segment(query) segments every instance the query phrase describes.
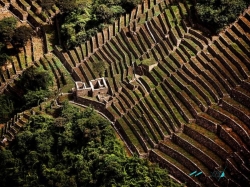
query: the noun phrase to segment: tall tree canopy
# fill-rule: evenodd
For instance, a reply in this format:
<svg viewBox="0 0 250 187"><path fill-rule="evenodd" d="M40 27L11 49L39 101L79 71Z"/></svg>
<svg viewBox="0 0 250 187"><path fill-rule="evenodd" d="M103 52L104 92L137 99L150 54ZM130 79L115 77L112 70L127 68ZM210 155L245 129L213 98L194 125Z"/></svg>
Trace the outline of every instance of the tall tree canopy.
<svg viewBox="0 0 250 187"><path fill-rule="evenodd" d="M122 14L130 11L142 1L140 0L95 0L85 1L72 1L72 2L76 8L66 11L65 17L63 21L61 32L64 39L65 43L64 43L67 48L71 48L84 42L89 38L95 34L99 30L103 29L103 26L108 23L111 23L118 17ZM70 5L66 7L72 7ZM67 3L67 1L63 3Z"/></svg>
<svg viewBox="0 0 250 187"><path fill-rule="evenodd" d="M235 20L239 15L247 6L247 3L249 6L249 0L197 0L196 3L195 7L196 13L199 19L204 25L208 26L211 31L216 32L217 32L222 28Z"/></svg>
<svg viewBox="0 0 250 187"><path fill-rule="evenodd" d="M51 84L52 78L50 74L44 70L37 68L33 66L30 67L24 71L20 79L19 84L26 90L30 90L35 91L41 89L45 90L48 89L49 85Z"/></svg>

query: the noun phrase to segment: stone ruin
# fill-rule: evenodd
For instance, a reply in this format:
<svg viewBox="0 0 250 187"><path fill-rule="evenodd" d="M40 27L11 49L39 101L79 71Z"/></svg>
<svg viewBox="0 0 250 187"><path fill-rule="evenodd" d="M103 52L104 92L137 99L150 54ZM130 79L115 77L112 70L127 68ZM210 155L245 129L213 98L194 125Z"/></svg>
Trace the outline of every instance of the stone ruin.
<svg viewBox="0 0 250 187"><path fill-rule="evenodd" d="M89 85L86 84L86 83L79 81L75 82L75 86L76 96L79 97L95 97L97 96L99 100L102 100L103 97L107 95L108 91L108 86L104 77L100 78L99 78L92 80L89 81Z"/></svg>

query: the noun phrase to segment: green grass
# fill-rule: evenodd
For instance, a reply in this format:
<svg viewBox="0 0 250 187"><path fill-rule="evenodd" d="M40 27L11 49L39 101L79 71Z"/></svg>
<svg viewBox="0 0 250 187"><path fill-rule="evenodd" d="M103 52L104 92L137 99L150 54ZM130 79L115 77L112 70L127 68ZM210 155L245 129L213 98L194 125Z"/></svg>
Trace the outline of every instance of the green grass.
<svg viewBox="0 0 250 187"><path fill-rule="evenodd" d="M186 50L191 56L195 56L195 53L192 51L187 47L183 45L183 46ZM181 45L182 45L182 44L181 43Z"/></svg>
<svg viewBox="0 0 250 187"><path fill-rule="evenodd" d="M160 67L159 69L159 66L158 66L154 68L155 70L159 75L160 76L161 76L163 80L165 78L168 77L166 73L164 71L163 73L163 69L162 71Z"/></svg>
<svg viewBox="0 0 250 187"><path fill-rule="evenodd" d="M26 12L28 12L28 14L30 14L40 25L44 25L44 22L36 15L31 11L30 10ZM34 5L34 4L33 3L33 5Z"/></svg>
<svg viewBox="0 0 250 187"><path fill-rule="evenodd" d="M146 83L150 88L150 90L156 87L153 82L149 79L149 77L143 75L141 78L144 79L144 80Z"/></svg>
<svg viewBox="0 0 250 187"><path fill-rule="evenodd" d="M188 15L187 11L184 5L184 4L179 2L179 4L183 13L184 16Z"/></svg>
<svg viewBox="0 0 250 187"><path fill-rule="evenodd" d="M134 42L132 41L129 42L129 43L134 50L136 54L138 54L140 57L140 54Z"/></svg>
<svg viewBox="0 0 250 187"><path fill-rule="evenodd" d="M223 161L209 149L203 145L196 141L190 137L184 134L180 134L179 137L180 137L188 142L198 149L202 151L208 156L214 160L216 162L221 165Z"/></svg>
<svg viewBox="0 0 250 187"><path fill-rule="evenodd" d="M53 12L54 10L55 12L61 10L55 5L53 5L52 8Z"/></svg>
<svg viewBox="0 0 250 187"><path fill-rule="evenodd" d="M168 18L172 28L173 26L174 28L173 18L171 13L169 9L166 9L165 12L167 16L167 18Z"/></svg>
<svg viewBox="0 0 250 187"><path fill-rule="evenodd" d="M153 150L158 154L156 155L160 155L162 157L166 160L168 160L166 161L172 164L170 165L173 165L177 167L183 171L184 172L188 174L190 173L190 170L185 167L176 160L160 151L157 149Z"/></svg>
<svg viewBox="0 0 250 187"><path fill-rule="evenodd" d="M157 82L158 83L160 83L162 81L154 71L151 71L151 73L154 78Z"/></svg>
<svg viewBox="0 0 250 187"><path fill-rule="evenodd" d="M144 24L146 20L146 16L147 15L143 14L139 17L139 23L137 24Z"/></svg>
<svg viewBox="0 0 250 187"><path fill-rule="evenodd" d="M126 14L126 24L125 22L126 26L129 25L129 19L130 15L128 14Z"/></svg>
<svg viewBox="0 0 250 187"><path fill-rule="evenodd" d="M21 67L24 68L26 68L25 56L23 52L19 53L18 54L21 64Z"/></svg>
<svg viewBox="0 0 250 187"><path fill-rule="evenodd" d="M159 4L155 6L154 9L154 16L157 16L162 13L161 12L159 5Z"/></svg>
<svg viewBox="0 0 250 187"><path fill-rule="evenodd" d="M176 18L178 19L176 20L181 20L182 18L180 14L179 9L176 5L175 5L171 6L171 7L174 13Z"/></svg>
<svg viewBox="0 0 250 187"><path fill-rule="evenodd" d="M30 5L26 2L22 0L19 1L26 7L30 7Z"/></svg>
<svg viewBox="0 0 250 187"><path fill-rule="evenodd" d="M75 85L73 80L70 74L65 68L61 62L58 58L54 58L54 61L57 68L61 70L60 71L64 74L62 76L64 77L65 83L63 87L61 88L61 92L64 93L68 93Z"/></svg>
<svg viewBox="0 0 250 187"><path fill-rule="evenodd" d="M205 100L203 98L192 86L188 85L187 87L190 91L192 94L193 96L194 94L195 98L197 98L202 104L206 106L207 105Z"/></svg>
<svg viewBox="0 0 250 187"><path fill-rule="evenodd" d="M183 90L176 84L174 82L171 78L168 78L167 80L171 86L172 86L175 91L180 92Z"/></svg>
<svg viewBox="0 0 250 187"><path fill-rule="evenodd" d="M230 44L238 53L242 53L242 51L237 44L233 42L233 43Z"/></svg>
<svg viewBox="0 0 250 187"><path fill-rule="evenodd" d="M55 30L52 25L45 25L47 26L43 26L43 28L45 32L45 34L47 46L46 46L48 50L48 52L51 52L53 49L53 47L56 43L56 37Z"/></svg>
<svg viewBox="0 0 250 187"><path fill-rule="evenodd" d="M37 10L40 6L35 2L37 1L32 1L32 4Z"/></svg>
<svg viewBox="0 0 250 187"><path fill-rule="evenodd" d="M157 63L154 58L150 57L152 58L145 59L142 61L141 62L142 64L148 66L153 65Z"/></svg>
<svg viewBox="0 0 250 187"><path fill-rule="evenodd" d="M182 123L185 123L185 121L182 116L181 116L179 112L174 106L175 105L170 104L172 103L166 95L165 93L162 93L162 95L165 99L166 97L166 100L168 104L168 105L171 109L174 114L178 120L179 121ZM161 107L162 108L166 111L169 112L170 116L171 117L174 123L175 121L172 117L172 116L173 114L171 112L165 105L161 100L161 99L158 95L158 94L154 92L152 93L154 98L158 101Z"/></svg>
<svg viewBox="0 0 250 187"><path fill-rule="evenodd" d="M20 68L19 62L18 62L16 57L15 56L11 56L12 60L11 60L13 63L17 71L18 71L22 70Z"/></svg>
<svg viewBox="0 0 250 187"><path fill-rule="evenodd" d="M121 117L118 121L121 125L126 133L130 140L136 147L139 151L140 152L144 152L144 151L140 143L136 137L135 136L135 135L130 128L129 128L125 122Z"/></svg>
<svg viewBox="0 0 250 187"><path fill-rule="evenodd" d="M198 51L200 51L201 50L199 46L194 42L190 39L185 39L192 47Z"/></svg>

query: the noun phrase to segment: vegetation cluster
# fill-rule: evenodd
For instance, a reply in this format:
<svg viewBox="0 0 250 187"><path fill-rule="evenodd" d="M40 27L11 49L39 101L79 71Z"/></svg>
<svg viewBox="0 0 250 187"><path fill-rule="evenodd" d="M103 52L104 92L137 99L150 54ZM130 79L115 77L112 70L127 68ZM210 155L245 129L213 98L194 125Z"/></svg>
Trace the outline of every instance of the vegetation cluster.
<svg viewBox="0 0 250 187"><path fill-rule="evenodd" d="M101 117L90 108L83 111L67 103L65 103L59 112L59 116L53 117L46 114L35 115L31 117L29 123L24 126L24 130L17 135L13 143L7 148L2 147L0 151L0 182L2 187L13 186L21 186L25 187L32 186L70 187L83 186L89 187L106 186L141 186L145 187L170 186L181 186L172 181L167 174L166 170L160 168L156 165L135 156L129 157L125 153L124 148L117 139L110 123Z"/></svg>
<svg viewBox="0 0 250 187"><path fill-rule="evenodd" d="M52 93L52 76L46 71L40 68L37 68L33 66L31 66L31 67L25 70L20 78L16 82L16 86L19 90L17 94L13 94L9 93L3 94L0 95L0 100L1 104L0 111L0 122L4 122L8 120L15 112L18 112L37 105L41 102L46 98L50 97Z"/></svg>
<svg viewBox="0 0 250 187"><path fill-rule="evenodd" d="M30 27L24 26L17 27L17 20L13 17L8 17L6 18L5 18L0 21L0 66L2 66L7 63L5 62L11 61L11 58L8 49L7 51L7 46L8 44L12 44L15 48L16 49L21 45L23 47L30 38L33 32L33 31Z"/></svg>
<svg viewBox="0 0 250 187"><path fill-rule="evenodd" d="M53 5L52 1L57 4L64 12L62 19L61 28L61 32L65 47L69 48L80 44L84 42L99 31L103 29L105 25L114 22L114 20L124 13L129 12L141 2L141 0L92 0L86 1L82 0L68 1L60 1L44 0L44 7L49 8L48 3L45 3L47 1L51 2L49 5Z"/></svg>
<svg viewBox="0 0 250 187"><path fill-rule="evenodd" d="M198 18L201 23L214 33L218 32L224 27L229 24L233 22L245 8L250 5L250 1L248 0L196 0L195 7L195 11Z"/></svg>

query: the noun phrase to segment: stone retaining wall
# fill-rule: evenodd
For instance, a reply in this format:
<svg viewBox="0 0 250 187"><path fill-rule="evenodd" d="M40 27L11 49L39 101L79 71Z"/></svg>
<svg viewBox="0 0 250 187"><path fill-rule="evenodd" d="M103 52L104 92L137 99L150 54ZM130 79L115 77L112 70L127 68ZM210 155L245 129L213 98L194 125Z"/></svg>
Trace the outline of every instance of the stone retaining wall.
<svg viewBox="0 0 250 187"><path fill-rule="evenodd" d="M206 129L214 133L217 133L217 124L212 121L211 121L208 119L202 116L199 116L199 114L196 118L196 123Z"/></svg>
<svg viewBox="0 0 250 187"><path fill-rule="evenodd" d="M227 141L228 146L229 144L230 146L233 150L239 151L241 150L241 146L237 140L232 136L224 129L220 127L219 128L219 134L220 138L224 140L226 143Z"/></svg>
<svg viewBox="0 0 250 187"><path fill-rule="evenodd" d="M200 185L193 180L193 179L188 176L181 170L177 167L169 162L165 159L157 154L153 151L150 151L149 156L150 161L156 162L159 163L160 166L164 168L167 168L170 174L174 176L180 180L186 182L187 185L189 186L196 187L200 187Z"/></svg>
<svg viewBox="0 0 250 187"><path fill-rule="evenodd" d="M237 90L233 89L231 93L231 95L233 98L234 99L239 102L250 108L250 96L248 96L241 92Z"/></svg>
<svg viewBox="0 0 250 187"><path fill-rule="evenodd" d="M9 9L12 13L13 11L13 14L17 16L20 20L25 21L27 20L28 14L27 12L23 13L21 12L17 9L11 4L10 3L10 8Z"/></svg>
<svg viewBox="0 0 250 187"><path fill-rule="evenodd" d="M196 131L185 125L184 126L184 133L191 137L197 141L211 150L219 155L222 159L226 159L227 158L229 153L222 147L221 147L212 140L206 137L197 131Z"/></svg>
<svg viewBox="0 0 250 187"><path fill-rule="evenodd" d="M250 140L249 136L247 132L240 124L235 121L236 120L229 117L225 114L218 110L212 109L214 108L209 108L208 110L208 114L214 117L215 118L220 119L220 121L223 121L227 126L231 128L243 139L244 139L247 144L250 145Z"/></svg>
<svg viewBox="0 0 250 187"><path fill-rule="evenodd" d="M115 126L123 138L126 142L130 149L135 153L139 155L140 155L138 150L137 149L131 141L129 137L127 135L122 127L119 123L118 120L115 124Z"/></svg>
<svg viewBox="0 0 250 187"><path fill-rule="evenodd" d="M106 105L97 101L92 100L85 98L81 97L77 97L77 102L86 106L92 106L94 109L99 111L103 113L112 121L114 121L114 119L113 115L112 115L106 110L105 106Z"/></svg>
<svg viewBox="0 0 250 187"><path fill-rule="evenodd" d="M212 170L217 167L219 166L218 163L215 162L212 158L205 154L202 150L198 149L190 143L186 141L185 141L179 137L174 134L173 133L173 137L174 143L175 141L178 145L182 145L182 147L184 147L186 151L187 151L191 154L193 155L201 161L211 170Z"/></svg>

